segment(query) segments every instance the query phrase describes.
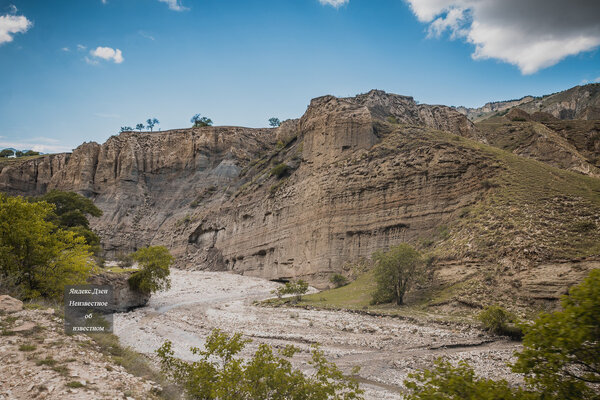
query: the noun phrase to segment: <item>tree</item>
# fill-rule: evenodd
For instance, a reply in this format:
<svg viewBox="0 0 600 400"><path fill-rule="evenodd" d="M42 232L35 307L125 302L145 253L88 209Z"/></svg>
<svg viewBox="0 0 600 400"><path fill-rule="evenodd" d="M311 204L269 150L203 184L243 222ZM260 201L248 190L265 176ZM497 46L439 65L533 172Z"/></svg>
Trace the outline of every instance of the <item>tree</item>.
<svg viewBox="0 0 600 400"><path fill-rule="evenodd" d="M133 128L129 126L122 126L120 129L120 133L125 132L129 132L133 131Z"/></svg>
<svg viewBox="0 0 600 400"><path fill-rule="evenodd" d="M523 326L523 350L517 354L517 359L512 370L526 374L526 382L535 387L549 397L554 396L561 399L574 399L593 398L594 392L591 386L600 384L600 269L595 269L579 284L571 288L568 294L561 299L562 310L551 313L542 313L532 324Z"/></svg>
<svg viewBox="0 0 600 400"><path fill-rule="evenodd" d="M568 295L561 299L562 310L551 313L541 313L531 324L522 324L524 334L522 351L515 353L517 360L512 366L513 371L525 375L525 388L510 388L504 380L495 381L490 379L476 378L473 369L464 361L460 362L456 368L447 361L439 359L432 370L424 370L408 376L411 380L404 382L409 390L408 400L446 400L479 399L508 400L564 400L599 399L598 388L600 381L600 269L595 269L579 284L571 288Z"/></svg>
<svg viewBox="0 0 600 400"><path fill-rule="evenodd" d="M132 259L138 262L141 268L130 276L129 281L130 286L135 289L145 293L152 293L161 290L165 290L170 288L170 272L169 268L174 260L167 248L160 246L154 246L139 249L131 255Z"/></svg>
<svg viewBox="0 0 600 400"><path fill-rule="evenodd" d="M14 155L14 151L11 149L2 149L4 150L0 151L0 157L9 157Z"/></svg>
<svg viewBox="0 0 600 400"><path fill-rule="evenodd" d="M148 129L151 131L153 131L154 126L159 124L160 123L158 119L154 118L150 118L146 120L147 128Z"/></svg>
<svg viewBox="0 0 600 400"><path fill-rule="evenodd" d="M279 119L275 117L273 117L268 120L271 127L279 127L281 123Z"/></svg>
<svg viewBox="0 0 600 400"><path fill-rule="evenodd" d="M348 284L348 280L345 276L338 273L334 274L330 277L330 282L337 288L344 286Z"/></svg>
<svg viewBox="0 0 600 400"><path fill-rule="evenodd" d="M39 152L31 150L26 150L28 151L23 152L23 156L36 156L40 154Z"/></svg>
<svg viewBox="0 0 600 400"><path fill-rule="evenodd" d="M23 156L23 152L21 151L16 151L15 156L17 157L21 157Z"/></svg>
<svg viewBox="0 0 600 400"><path fill-rule="evenodd" d="M44 201L55 206L54 211L48 214L47 219L59 227L73 232L77 235L85 238L86 243L91 246L93 253L97 255L101 253L100 239L89 227L88 215L95 217L100 217L102 212L91 200L73 192L66 192L57 190L53 190L40 197L31 199L31 201Z"/></svg>
<svg viewBox="0 0 600 400"><path fill-rule="evenodd" d="M446 360L438 359L431 370L426 369L418 372L409 374L408 378L405 382L408 392L405 400L462 400L466 399L497 400L541 400L538 394L519 388L512 388L506 380L496 380L476 377L473 368L465 361L460 361L456 367Z"/></svg>
<svg viewBox="0 0 600 400"><path fill-rule="evenodd" d="M83 237L79 237L75 233L59 228L47 219L54 209L53 205L43 201L31 203L20 197L10 197L0 193L0 275L9 279L24 298L29 299L41 296L52 298L61 298L65 285L84 284L92 268L91 252Z"/></svg>
<svg viewBox="0 0 600 400"><path fill-rule="evenodd" d="M210 118L205 117L201 117L200 114L196 114L191 118L192 119L189 121L193 123L193 127L198 127L211 126L213 122Z"/></svg>
<svg viewBox="0 0 600 400"><path fill-rule="evenodd" d="M135 129L139 131L140 132L144 129L144 125L143 123L139 123L137 124Z"/></svg>
<svg viewBox="0 0 600 400"><path fill-rule="evenodd" d="M374 271L377 288L372 297L372 304L394 302L398 305L402 305L404 296L415 280L421 273L421 268L423 264L423 260L419 252L408 244L404 243L397 246L393 247L387 252L378 251L373 254L373 259L376 264Z"/></svg>
<svg viewBox="0 0 600 400"><path fill-rule="evenodd" d="M293 346L288 346L275 353L272 347L266 344L259 345L258 349L250 359L246 360L238 355L251 340L243 339L239 333L229 336L217 329L212 331L206 340L205 349L191 348L193 354L201 358L197 361L189 363L174 357L171 341L167 341L156 351L163 373L183 386L191 399L212 400L268 399L279 400L343 400L362 399L362 393L356 380L345 376L334 363L327 361L317 344L312 346L310 363L313 372L309 375L294 369L289 359L300 350ZM353 373L358 373L358 369L354 368Z"/></svg>

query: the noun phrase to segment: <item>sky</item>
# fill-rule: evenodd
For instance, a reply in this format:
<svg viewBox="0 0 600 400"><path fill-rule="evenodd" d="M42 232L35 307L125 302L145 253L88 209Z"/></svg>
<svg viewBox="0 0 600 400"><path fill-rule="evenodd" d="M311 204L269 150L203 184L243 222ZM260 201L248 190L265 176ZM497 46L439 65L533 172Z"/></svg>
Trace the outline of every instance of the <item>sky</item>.
<svg viewBox="0 0 600 400"><path fill-rule="evenodd" d="M216 125L267 127L269 117L300 118L312 98L324 95L351 96L374 89L411 96L421 103L475 107L493 101L548 94L582 84L600 81L600 1L591 0L253 0L0 0L0 146L49 152L69 151L85 141L103 142L123 126L132 126L156 117L161 130L190 127L190 118L197 113L212 119Z"/></svg>

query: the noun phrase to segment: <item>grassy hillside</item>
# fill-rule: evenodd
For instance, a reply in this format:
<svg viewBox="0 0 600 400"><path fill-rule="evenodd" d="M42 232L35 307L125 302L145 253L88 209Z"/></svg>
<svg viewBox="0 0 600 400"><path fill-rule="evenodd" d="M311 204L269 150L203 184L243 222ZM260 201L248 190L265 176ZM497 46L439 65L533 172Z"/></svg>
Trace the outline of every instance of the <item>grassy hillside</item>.
<svg viewBox="0 0 600 400"><path fill-rule="evenodd" d="M421 145L444 142L479 150L500 166L496 175L482 183L485 193L475 205L460 210L452 222L439 228L439 234L429 238L423 238L414 245L437 260L437 269L451 270L453 263L463 265L450 281L435 279L409 294L408 307L369 304L375 284L372 274L367 272L347 286L305 296L300 305L327 308L338 308L421 319L453 319L471 316L486 304L501 303L514 310L531 310L532 304L522 297L522 289L511 285L520 269L530 269L537 264L554 260L600 256L600 179L559 169L538 161L521 157L504 150L443 132L423 131L419 141ZM385 139L379 146L390 147Z"/></svg>

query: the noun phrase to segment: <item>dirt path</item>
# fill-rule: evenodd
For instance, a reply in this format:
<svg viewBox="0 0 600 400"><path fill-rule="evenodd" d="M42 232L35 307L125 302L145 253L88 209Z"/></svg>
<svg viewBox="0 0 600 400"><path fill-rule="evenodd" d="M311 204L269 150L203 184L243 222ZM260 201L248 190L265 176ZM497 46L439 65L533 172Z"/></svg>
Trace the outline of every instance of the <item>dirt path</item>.
<svg viewBox="0 0 600 400"><path fill-rule="evenodd" d="M421 325L393 318L369 316L339 311L324 311L297 309L256 307L252 305L252 301L272 297L271 291L280 284L260 279L224 273L174 270L172 276L172 287L169 291L156 294L152 297L148 306L132 312L115 315L115 332L123 343L143 353L151 354L167 339L172 341L177 356L191 361L190 346L203 346L205 336L216 327L228 332L241 332L254 342L246 348L247 354L253 353L259 343L266 343L276 346L293 344L304 350L297 359L297 365L302 368L307 367L308 351L312 343L320 343L327 357L348 372L355 364L361 367L360 377L367 399L399 399L403 381L409 373L416 369L430 367L436 358L446 354L451 360L468 360L482 376L518 381L506 366L518 344L507 341L497 341L481 332L470 328L454 328L431 325Z"/></svg>

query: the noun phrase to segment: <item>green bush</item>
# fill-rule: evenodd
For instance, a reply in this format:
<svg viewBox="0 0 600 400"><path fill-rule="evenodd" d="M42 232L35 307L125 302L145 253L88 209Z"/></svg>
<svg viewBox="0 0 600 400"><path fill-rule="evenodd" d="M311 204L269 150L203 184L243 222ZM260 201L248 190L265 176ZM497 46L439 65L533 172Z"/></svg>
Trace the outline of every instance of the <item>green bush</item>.
<svg viewBox="0 0 600 400"><path fill-rule="evenodd" d="M63 295L64 285L84 284L93 266L89 245L85 244L85 239L72 232L60 228L48 220L55 206L43 201L31 203L20 197L10 197L0 193L0 282L12 285L26 300L42 296L52 298L59 298Z"/></svg>
<svg viewBox="0 0 600 400"><path fill-rule="evenodd" d="M296 295L296 300L300 302L302 294L305 294L308 290L308 283L303 280L298 280L296 281L286 282L284 286L279 287L275 292L280 299L284 295L291 294Z"/></svg>
<svg viewBox="0 0 600 400"><path fill-rule="evenodd" d="M583 282L571 288L568 294L561 299L562 310L551 313L543 313L531 324L524 326L523 350L517 354L517 360L512 369L516 372L524 373L526 382L535 387L548 398L573 399L598 399L597 386L600 382L600 269L594 269Z"/></svg>
<svg viewBox="0 0 600 400"><path fill-rule="evenodd" d="M374 275L377 287L372 296L371 304L377 304L394 302L398 305L402 305L404 296L414 282L422 277L422 267L424 263L420 253L414 249L411 245L404 243L393 247L387 252L378 251L373 254L373 259L375 263Z"/></svg>
<svg viewBox="0 0 600 400"><path fill-rule="evenodd" d="M478 314L477 318L483 325L486 329L495 334L508 336L517 339L519 339L522 335L521 329L515 324L516 320L516 316L498 305L493 305L487 307Z"/></svg>
<svg viewBox="0 0 600 400"><path fill-rule="evenodd" d="M170 267L174 260L167 248L160 246L154 246L140 249L131 254L131 258L139 263L140 270L132 274L129 279L129 284L133 289L138 290L144 293L153 293L160 290L165 290L170 288Z"/></svg>
<svg viewBox="0 0 600 400"><path fill-rule="evenodd" d="M286 164L284 163L280 163L271 169L270 174L272 176L274 176L280 179L286 175L289 171L290 167Z"/></svg>
<svg viewBox="0 0 600 400"><path fill-rule="evenodd" d="M345 276L336 273L330 277L330 282L337 288L344 286L348 284L348 280Z"/></svg>
<svg viewBox="0 0 600 400"><path fill-rule="evenodd" d="M522 351L515 353L517 360L511 367L514 372L524 374L525 386L521 388L512 388L503 380L494 380L475 377L473 369L464 361L456 367L441 359L437 361L434 368L409 375L409 379L405 383L409 391L407 400L459 400L466 399L521 400L564 400L599 399L598 388L600 379L600 268L591 271L588 277L581 283L571 288L568 295L562 298L562 310L551 313L543 313L531 323L522 325L524 334ZM497 306L484 311L485 319L491 327L497 327L507 323L511 315Z"/></svg>
<svg viewBox="0 0 600 400"><path fill-rule="evenodd" d="M409 379L404 381L409 393L405 396L405 400L462 400L466 399L477 400L527 400L542 399L534 393L520 388L512 388L506 380L496 380L476 377L472 368L464 361L459 362L456 367L445 360L439 358L431 370L426 369L409 375Z"/></svg>
<svg viewBox="0 0 600 400"><path fill-rule="evenodd" d="M238 355L250 341L243 339L240 333L229 336L216 329L207 338L204 351L197 348L190 348L193 354L201 358L197 361L189 363L175 358L171 341L166 341L157 351L163 373L184 387L189 398L203 400L250 400L269 399L292 400L343 400L362 399L362 393L356 380L345 377L335 364L327 361L318 346L313 346L309 363L314 371L309 375L305 375L299 370L294 370L289 359L300 350L290 345L280 350L276 355L270 345L260 344L253 356L247 361Z"/></svg>

